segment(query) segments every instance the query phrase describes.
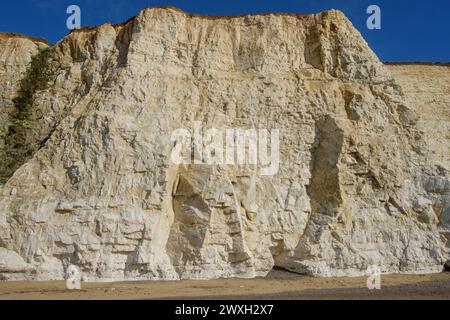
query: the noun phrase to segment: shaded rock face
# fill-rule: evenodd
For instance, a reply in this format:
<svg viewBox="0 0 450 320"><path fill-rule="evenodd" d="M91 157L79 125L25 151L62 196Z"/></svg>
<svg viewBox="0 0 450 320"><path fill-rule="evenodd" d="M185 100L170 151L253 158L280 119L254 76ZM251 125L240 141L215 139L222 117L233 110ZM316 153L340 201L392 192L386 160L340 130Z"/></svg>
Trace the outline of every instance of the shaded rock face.
<svg viewBox="0 0 450 320"><path fill-rule="evenodd" d="M9 34L0 33L0 82L2 89L0 93L0 99L2 110L1 114L2 128L1 126L2 133L6 126L4 125L7 120L8 108L12 108L12 100L16 95L19 83L27 67L31 60L32 56L36 54L40 48L48 47L46 44L38 41L23 37Z"/></svg>
<svg viewBox="0 0 450 320"><path fill-rule="evenodd" d="M436 200L423 185L430 176L448 181L429 158L426 143L412 116L414 110L408 104L399 86L346 18L336 10L308 16L282 15L265 15L219 18L192 16L173 9L146 9L124 25L109 25L73 32L52 48L52 64L57 66L49 88L34 95L33 109L45 114L33 124L48 135L36 135L36 142L43 145L0 189L0 272L3 279L62 279L68 265L77 265L88 280L173 279L199 279L264 276L275 266L314 276L364 275L369 265L378 265L383 272L427 273L441 271L446 259L444 238L439 232L439 219L435 211ZM271 176L259 175L259 165L175 165L169 161L173 144L170 136L178 128L192 129L199 121L204 130L234 128L280 130L279 171Z"/></svg>
<svg viewBox="0 0 450 320"><path fill-rule="evenodd" d="M10 118L14 105L12 101L17 94L20 86L20 82L31 60L32 56L36 55L40 49L46 48L47 44L41 41L36 40L17 35L11 34L0 33L0 85L1 89L0 94L0 106L1 110L0 115L0 152L3 152L5 145L5 138L10 124Z"/></svg>

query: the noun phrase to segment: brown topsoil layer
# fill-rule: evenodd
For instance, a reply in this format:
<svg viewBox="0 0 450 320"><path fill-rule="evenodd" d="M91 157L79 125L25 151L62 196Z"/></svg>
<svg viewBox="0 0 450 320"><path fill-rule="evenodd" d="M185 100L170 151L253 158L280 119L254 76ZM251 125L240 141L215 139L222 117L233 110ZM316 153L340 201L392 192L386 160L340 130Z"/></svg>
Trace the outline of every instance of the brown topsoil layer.
<svg viewBox="0 0 450 320"><path fill-rule="evenodd" d="M6 32L0 32L0 40L5 39L12 38L16 38L27 39L35 42L39 42L43 43L48 44L48 42L46 39L38 38L30 36L20 34L16 33Z"/></svg>

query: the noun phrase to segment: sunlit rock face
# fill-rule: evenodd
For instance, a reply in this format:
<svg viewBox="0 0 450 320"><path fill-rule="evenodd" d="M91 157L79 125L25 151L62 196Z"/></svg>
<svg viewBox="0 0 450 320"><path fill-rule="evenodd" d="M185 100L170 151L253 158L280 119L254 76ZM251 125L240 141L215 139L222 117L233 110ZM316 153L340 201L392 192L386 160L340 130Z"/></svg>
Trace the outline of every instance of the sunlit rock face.
<svg viewBox="0 0 450 320"><path fill-rule="evenodd" d="M418 63L414 64L389 64L389 69L401 85L406 97L407 102L412 106L417 114L417 126L423 134L428 151L426 155L429 162L437 166L437 173L432 171L424 176L424 185L435 212L439 219L439 230L445 238L447 249L447 269L450 268L450 172L450 64L435 64Z"/></svg>
<svg viewBox="0 0 450 320"><path fill-rule="evenodd" d="M429 188L448 188L448 171L429 157L426 140L418 127L413 105L405 97L400 86L343 14L335 10L312 15L283 15L275 14L218 18L189 15L174 9L148 8L123 25L109 25L73 32L51 48L50 61L53 72L47 88L34 93L31 114L31 138L39 147L0 189L0 276L5 279L62 279L69 265L79 266L85 280L200 279L265 276L274 266L313 276L355 276L365 274L368 267L374 265L389 273L424 273L441 271L447 257L436 203L443 200L432 195ZM201 130L234 128L279 131L279 169L271 175L261 175L262 165L175 164L171 161L173 132L179 129L193 130L200 122ZM8 44L0 43L0 56L8 55ZM21 54L28 57L36 52L24 47Z"/></svg>

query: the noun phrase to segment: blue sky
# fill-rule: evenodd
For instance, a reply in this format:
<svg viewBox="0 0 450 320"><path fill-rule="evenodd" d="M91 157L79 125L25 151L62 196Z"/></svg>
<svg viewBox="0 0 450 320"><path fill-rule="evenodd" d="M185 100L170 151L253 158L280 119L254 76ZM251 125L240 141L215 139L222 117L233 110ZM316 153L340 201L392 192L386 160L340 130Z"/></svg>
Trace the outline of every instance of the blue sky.
<svg viewBox="0 0 450 320"><path fill-rule="evenodd" d="M3 0L0 3L0 31L16 32L48 39L51 43L55 43L68 33L66 26L66 8L71 4L80 5L82 12L82 26L90 26L110 22L116 23L124 21L135 15L145 6L175 6L192 13L219 15L227 15L249 13L283 12L294 13L313 13L334 8L344 12L363 35L371 47L383 61L413 61L450 62L450 0L431 0L425 1L409 0L248 0L137 0ZM366 8L373 4L380 6L382 13L382 30L368 30L366 26L367 15Z"/></svg>

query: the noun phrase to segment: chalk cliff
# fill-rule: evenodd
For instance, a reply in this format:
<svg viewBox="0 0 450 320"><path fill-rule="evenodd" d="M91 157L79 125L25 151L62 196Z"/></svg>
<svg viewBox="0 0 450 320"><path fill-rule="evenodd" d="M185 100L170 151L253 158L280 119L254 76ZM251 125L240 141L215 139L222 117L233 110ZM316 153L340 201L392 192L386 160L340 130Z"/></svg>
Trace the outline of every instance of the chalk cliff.
<svg viewBox="0 0 450 320"><path fill-rule="evenodd" d="M264 276L275 266L304 274L319 276L361 276L373 264L390 273L424 273L441 271L446 258L444 223L448 226L450 181L447 136L431 144L421 123L428 121L427 128L433 125L415 107L423 102L399 86L409 82L409 74L396 81L388 67L384 66L345 16L337 10L311 15L252 15L220 18L190 15L171 8L148 8L126 23L77 30L50 48L33 39L0 37L0 71L2 122L0 157L2 184L0 188L0 276L4 279L63 279L68 265L78 265L86 280L191 279ZM176 165L170 162L172 133L181 127L191 131L200 122L203 130L230 128L280 130L279 171L269 176L260 175L261 165ZM449 102L448 89L435 106L448 115Z"/></svg>

